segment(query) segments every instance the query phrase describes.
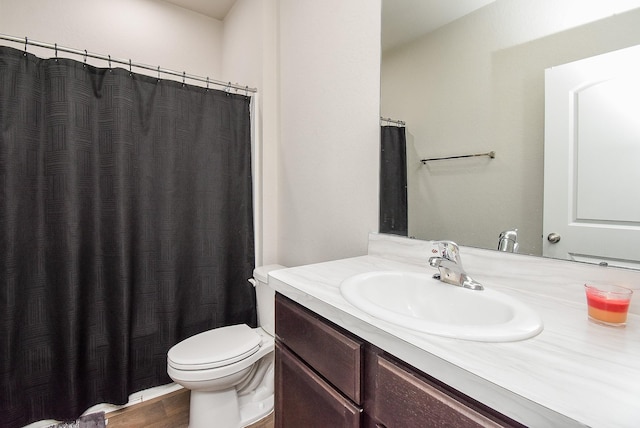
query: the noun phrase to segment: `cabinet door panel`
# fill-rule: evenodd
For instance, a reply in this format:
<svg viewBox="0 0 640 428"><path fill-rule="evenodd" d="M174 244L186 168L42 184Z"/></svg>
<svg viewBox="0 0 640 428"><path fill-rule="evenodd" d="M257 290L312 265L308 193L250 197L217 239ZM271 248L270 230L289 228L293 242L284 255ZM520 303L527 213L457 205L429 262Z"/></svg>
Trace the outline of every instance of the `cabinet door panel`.
<svg viewBox="0 0 640 428"><path fill-rule="evenodd" d="M361 404L362 346L363 342L351 337L327 324L323 319L313 315L296 304L278 294L276 298L276 335L284 344L311 366L326 379L343 393L357 404Z"/></svg>
<svg viewBox="0 0 640 428"><path fill-rule="evenodd" d="M303 363L285 347L276 342L275 404L275 428L305 427L346 427L360 427L361 410L336 391L319 376Z"/></svg>
<svg viewBox="0 0 640 428"><path fill-rule="evenodd" d="M377 355L375 359L376 387L373 398L373 419L380 425L388 428L399 427L448 427L452 428L463 427L497 427L502 426L459 401L401 367L381 356Z"/></svg>

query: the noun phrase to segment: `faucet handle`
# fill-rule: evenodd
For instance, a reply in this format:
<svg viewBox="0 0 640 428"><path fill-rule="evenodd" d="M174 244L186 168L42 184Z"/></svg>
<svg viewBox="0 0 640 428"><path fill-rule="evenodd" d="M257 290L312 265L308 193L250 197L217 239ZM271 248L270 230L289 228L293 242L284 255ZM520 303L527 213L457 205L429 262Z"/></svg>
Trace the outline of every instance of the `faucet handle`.
<svg viewBox="0 0 640 428"><path fill-rule="evenodd" d="M518 236L518 228L511 230L506 230L500 233L498 247L498 251L510 252L517 253L519 248L519 243L517 242Z"/></svg>
<svg viewBox="0 0 640 428"><path fill-rule="evenodd" d="M434 244L438 244L438 255L444 259L452 261L457 264L461 265L461 261L459 247L456 243L452 241L443 240L441 241L433 241Z"/></svg>

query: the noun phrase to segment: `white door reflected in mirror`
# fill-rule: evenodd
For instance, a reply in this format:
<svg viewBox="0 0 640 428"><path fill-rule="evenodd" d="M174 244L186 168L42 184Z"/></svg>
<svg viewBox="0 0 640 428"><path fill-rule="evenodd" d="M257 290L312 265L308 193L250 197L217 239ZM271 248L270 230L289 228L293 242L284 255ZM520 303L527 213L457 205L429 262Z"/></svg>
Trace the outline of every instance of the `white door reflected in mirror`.
<svg viewBox="0 0 640 428"><path fill-rule="evenodd" d="M545 165L543 237L543 255L552 257L625 267L640 268L640 200L637 196L640 188L640 68L640 45L548 69L545 76ZM546 238L552 234L563 238L556 241Z"/></svg>

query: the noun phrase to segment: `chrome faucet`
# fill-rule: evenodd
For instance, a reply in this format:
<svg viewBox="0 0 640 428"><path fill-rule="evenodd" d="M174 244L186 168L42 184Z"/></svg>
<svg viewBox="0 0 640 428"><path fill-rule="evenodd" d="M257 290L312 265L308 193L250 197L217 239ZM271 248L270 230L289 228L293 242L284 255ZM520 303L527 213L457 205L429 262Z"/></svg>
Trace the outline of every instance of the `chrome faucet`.
<svg viewBox="0 0 640 428"><path fill-rule="evenodd" d="M517 236L518 228L513 230L509 230L501 232L499 236L498 251L517 253L519 245L517 241Z"/></svg>
<svg viewBox="0 0 640 428"><path fill-rule="evenodd" d="M483 290L484 288L481 284L474 280L464 271L459 252L459 248L457 244L451 241L435 241L434 243L438 244L438 250L439 256L429 257L429 266L438 268L439 273L432 276L446 283L474 290Z"/></svg>

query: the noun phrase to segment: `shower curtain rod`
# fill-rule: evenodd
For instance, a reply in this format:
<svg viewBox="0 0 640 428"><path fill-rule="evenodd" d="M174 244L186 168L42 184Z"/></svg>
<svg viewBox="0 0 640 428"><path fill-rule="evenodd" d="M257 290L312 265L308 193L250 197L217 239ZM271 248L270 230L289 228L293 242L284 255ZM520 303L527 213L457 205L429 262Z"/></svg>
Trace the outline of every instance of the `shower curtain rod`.
<svg viewBox="0 0 640 428"><path fill-rule="evenodd" d="M398 124L396 125L404 126L405 124L405 122L401 120L397 120L389 118L385 118L381 116L380 115L380 120L384 122L393 123Z"/></svg>
<svg viewBox="0 0 640 428"><path fill-rule="evenodd" d="M90 58L107 61L111 69L111 62L129 66L130 72L132 67L148 70L164 74L181 77L184 84L186 79L197 81L220 86L224 86L227 90L231 88L247 92L256 93L257 89L221 81L204 77L192 75L168 69L164 69L159 66L155 67L126 60L113 58L109 55L90 53L85 50L81 50L60 46L53 44L29 40L27 37L21 38L3 34L0 34L0 39L23 44L27 52L27 46L30 45L54 50L57 58L57 51L80 55L85 59Z"/></svg>

